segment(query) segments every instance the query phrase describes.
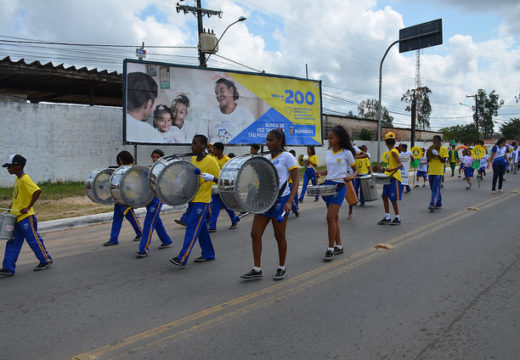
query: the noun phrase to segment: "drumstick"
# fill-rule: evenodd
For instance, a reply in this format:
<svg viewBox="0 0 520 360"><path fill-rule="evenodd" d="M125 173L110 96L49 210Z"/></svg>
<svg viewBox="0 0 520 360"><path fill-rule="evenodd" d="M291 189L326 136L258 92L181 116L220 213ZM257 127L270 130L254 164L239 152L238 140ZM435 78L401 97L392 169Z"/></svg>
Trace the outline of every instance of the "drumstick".
<svg viewBox="0 0 520 360"><path fill-rule="evenodd" d="M198 168L196 168L195 167L194 172L196 175L200 175L201 174L201 170Z"/></svg>
<svg viewBox="0 0 520 360"><path fill-rule="evenodd" d="M286 214L285 210L281 215L276 218L276 221L280 223L284 221L284 218Z"/></svg>

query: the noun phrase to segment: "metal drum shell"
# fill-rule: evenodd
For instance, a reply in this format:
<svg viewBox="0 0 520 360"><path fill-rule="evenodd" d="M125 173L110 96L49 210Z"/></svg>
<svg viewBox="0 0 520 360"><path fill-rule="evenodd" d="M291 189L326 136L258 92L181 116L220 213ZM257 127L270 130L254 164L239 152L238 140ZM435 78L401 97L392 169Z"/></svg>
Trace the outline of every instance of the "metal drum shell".
<svg viewBox="0 0 520 360"><path fill-rule="evenodd" d="M280 185L277 171L273 164L269 160L262 156L254 155L247 155L232 158L222 167L219 178L218 189L219 194L225 205L234 210L241 211L246 211L255 214L261 214L269 210L277 202Z"/></svg>
<svg viewBox="0 0 520 360"><path fill-rule="evenodd" d="M337 194L337 186L335 185L327 185L321 184L323 185L312 185L307 187L307 195L310 196L333 196Z"/></svg>
<svg viewBox="0 0 520 360"><path fill-rule="evenodd" d="M16 222L17 216L10 213L1 213L0 216L0 240L9 240L13 237L14 227Z"/></svg>
<svg viewBox="0 0 520 360"><path fill-rule="evenodd" d="M379 198L378 193L376 188L376 184L372 179L372 175L368 175L364 176L359 176L359 178L361 190L363 194L363 198L365 202L375 201Z"/></svg>
<svg viewBox="0 0 520 360"><path fill-rule="evenodd" d="M164 157L155 162L150 170L148 178L150 186L156 197L166 204L173 206L177 206L185 204L191 201L196 195L200 185L200 176L195 173L196 167L190 162L181 158L175 157ZM179 168L179 171L170 172L177 168Z"/></svg>
<svg viewBox="0 0 520 360"><path fill-rule="evenodd" d="M85 180L85 192L88 198L97 203L104 204L114 204L114 199L110 190L110 179L115 169L111 168L99 168L94 170L89 173ZM98 190L106 190L106 196L102 197Z"/></svg>
<svg viewBox="0 0 520 360"><path fill-rule="evenodd" d="M128 206L134 208L144 207L152 201L154 194L150 186L148 179L149 169L143 166L139 166L123 165L114 171L110 180L110 191L116 203ZM136 189L129 188L129 184L124 183L129 180L128 176L136 171L139 174L141 179L141 183ZM133 197L129 196L131 191L137 194Z"/></svg>
<svg viewBox="0 0 520 360"><path fill-rule="evenodd" d="M391 180L391 177L388 175L383 174L385 173L373 173L372 176L371 180L378 184L384 184L382 185L390 184Z"/></svg>

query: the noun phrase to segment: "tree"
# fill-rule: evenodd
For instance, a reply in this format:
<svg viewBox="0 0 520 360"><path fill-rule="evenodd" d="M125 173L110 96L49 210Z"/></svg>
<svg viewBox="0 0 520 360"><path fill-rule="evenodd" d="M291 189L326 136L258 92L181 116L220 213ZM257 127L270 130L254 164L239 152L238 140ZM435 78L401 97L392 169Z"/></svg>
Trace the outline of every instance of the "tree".
<svg viewBox="0 0 520 360"><path fill-rule="evenodd" d="M469 144L475 143L478 139L475 138L476 128L475 124L469 124L467 125L457 125L440 129L439 131L443 133L443 138L446 140L454 140L458 143Z"/></svg>
<svg viewBox="0 0 520 360"><path fill-rule="evenodd" d="M498 111L503 104L504 104L504 100L499 100L499 95L495 93L495 89L487 96L485 89L479 89L476 96L476 106L472 107L475 114L474 119L478 124L480 132L481 132L486 140L492 137L494 131L494 127L493 116L498 116Z"/></svg>
<svg viewBox="0 0 520 360"><path fill-rule="evenodd" d="M429 99L429 95L433 92L427 87L425 86L415 89L407 90L405 94L402 95L401 101L408 103L405 109L407 112L411 112L412 106L412 101L416 98L416 108L418 109L417 124L417 128L422 128L422 130L430 129L430 121L429 121L431 113L431 104Z"/></svg>
<svg viewBox="0 0 520 360"><path fill-rule="evenodd" d="M364 128L362 128L359 134L359 139L361 140L370 141L372 140L374 136L373 137L373 132L368 129Z"/></svg>
<svg viewBox="0 0 520 360"><path fill-rule="evenodd" d="M360 117L369 119L378 120L378 114L379 104L378 100L374 99L367 99L360 102L358 106L358 112ZM383 106L382 109L382 119L381 123L382 127L393 127L393 117L391 117L387 108Z"/></svg>
<svg viewBox="0 0 520 360"><path fill-rule="evenodd" d="M511 139L520 140L520 118L513 118L511 119L500 127L500 131L503 137L507 139Z"/></svg>

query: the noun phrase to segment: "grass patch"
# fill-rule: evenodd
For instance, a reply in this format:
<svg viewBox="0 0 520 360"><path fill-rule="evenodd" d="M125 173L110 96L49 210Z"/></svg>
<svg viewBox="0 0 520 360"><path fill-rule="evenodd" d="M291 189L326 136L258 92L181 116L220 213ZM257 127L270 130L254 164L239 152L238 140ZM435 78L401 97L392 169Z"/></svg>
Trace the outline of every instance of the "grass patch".
<svg viewBox="0 0 520 360"><path fill-rule="evenodd" d="M57 200L77 196L81 196L85 195L84 182L69 182L55 183L46 182L38 184L42 191L39 200ZM0 188L0 200L9 200L12 198L13 188L12 187L8 188Z"/></svg>

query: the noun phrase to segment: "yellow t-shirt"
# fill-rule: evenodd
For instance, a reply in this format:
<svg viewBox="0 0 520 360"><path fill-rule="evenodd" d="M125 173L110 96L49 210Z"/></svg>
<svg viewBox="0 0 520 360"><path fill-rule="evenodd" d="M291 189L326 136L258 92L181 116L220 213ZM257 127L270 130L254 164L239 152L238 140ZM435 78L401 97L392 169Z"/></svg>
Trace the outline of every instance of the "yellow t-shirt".
<svg viewBox="0 0 520 360"><path fill-rule="evenodd" d="M223 155L222 159L219 159L215 157L219 166L220 170L230 159L227 155Z"/></svg>
<svg viewBox="0 0 520 360"><path fill-rule="evenodd" d="M387 165L388 168L394 168L398 166L398 163L391 154L391 152L397 153L397 157L399 157L399 152L397 149L393 148L392 150L386 151L383 155L383 160ZM385 175L390 175L396 179L400 181L401 181L401 173L399 169L396 171L385 171Z"/></svg>
<svg viewBox="0 0 520 360"><path fill-rule="evenodd" d="M313 155L308 158L309 164L309 166L314 168L315 167L318 165L318 157L315 155ZM316 165L311 165L314 164Z"/></svg>
<svg viewBox="0 0 520 360"><path fill-rule="evenodd" d="M205 156L201 161L197 161L197 156L193 156L191 159L191 163L203 173L208 173L218 178L220 171L220 169L216 159L211 156ZM200 177L200 185L199 189L192 202L206 203L210 203L211 199L212 187L215 183L214 181L206 181Z"/></svg>
<svg viewBox="0 0 520 360"><path fill-rule="evenodd" d="M13 193L12 202L11 213L17 216L17 222L18 222L34 214L32 206L26 214L20 214L19 211L29 205L32 199L33 193L40 189L32 180L26 173L20 178L16 178L14 185L14 189Z"/></svg>
<svg viewBox="0 0 520 360"><path fill-rule="evenodd" d="M428 175L444 175L444 169L445 163L441 162L438 158L439 157L435 157L434 159L429 162L428 173ZM439 152L439 156L444 158L448 158L448 151L446 147L445 146L441 146Z"/></svg>
<svg viewBox="0 0 520 360"><path fill-rule="evenodd" d="M370 166L370 162L368 158L364 158L362 159L356 159L355 162L355 166L358 171L359 176L360 175L364 175L368 174L368 167Z"/></svg>

